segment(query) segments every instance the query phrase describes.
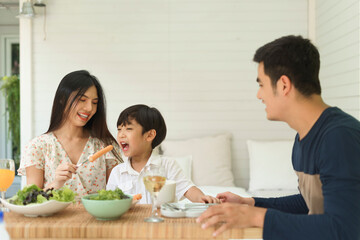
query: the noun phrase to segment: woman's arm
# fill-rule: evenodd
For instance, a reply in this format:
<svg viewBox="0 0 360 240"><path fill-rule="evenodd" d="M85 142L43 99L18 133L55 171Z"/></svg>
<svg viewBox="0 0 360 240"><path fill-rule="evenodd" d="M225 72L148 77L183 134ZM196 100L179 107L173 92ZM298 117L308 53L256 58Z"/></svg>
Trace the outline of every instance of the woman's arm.
<svg viewBox="0 0 360 240"><path fill-rule="evenodd" d="M72 175L76 173L77 166L73 164L69 163L62 163L56 168L55 173L55 177L54 181L48 184L46 188L53 188L58 189L62 187L64 187L63 186L67 180L71 179ZM35 184L41 188L44 188L44 171L40 169L38 169L34 166L26 167L27 184Z"/></svg>
<svg viewBox="0 0 360 240"><path fill-rule="evenodd" d="M25 167L26 173L26 181L28 185L31 184L36 184L39 188L43 188L44 186L44 171L35 167L36 166Z"/></svg>

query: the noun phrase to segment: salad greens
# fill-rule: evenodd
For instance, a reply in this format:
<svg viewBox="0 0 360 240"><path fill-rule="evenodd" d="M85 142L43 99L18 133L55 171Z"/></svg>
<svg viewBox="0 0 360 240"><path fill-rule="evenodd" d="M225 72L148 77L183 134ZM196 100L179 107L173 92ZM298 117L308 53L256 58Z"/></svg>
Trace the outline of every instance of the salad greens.
<svg viewBox="0 0 360 240"><path fill-rule="evenodd" d="M67 187L63 187L63 188L57 190L51 189L43 190L36 185L32 184L25 187L21 190L18 191L16 195L11 198L9 202L13 204L19 205L38 204L43 203L50 200L54 200L63 202L67 202L74 201L76 194L72 190Z"/></svg>
<svg viewBox="0 0 360 240"><path fill-rule="evenodd" d="M121 189L117 188L113 191L114 190L107 190L103 189L98 191L98 194L94 196L90 196L89 199L92 200L113 200L118 199L118 200L122 199L126 199L129 198L129 197L125 195Z"/></svg>
<svg viewBox="0 0 360 240"><path fill-rule="evenodd" d="M74 201L76 194L71 189L67 187L64 187L58 190L52 190L53 197L50 197L50 200L55 200L63 202L67 202Z"/></svg>

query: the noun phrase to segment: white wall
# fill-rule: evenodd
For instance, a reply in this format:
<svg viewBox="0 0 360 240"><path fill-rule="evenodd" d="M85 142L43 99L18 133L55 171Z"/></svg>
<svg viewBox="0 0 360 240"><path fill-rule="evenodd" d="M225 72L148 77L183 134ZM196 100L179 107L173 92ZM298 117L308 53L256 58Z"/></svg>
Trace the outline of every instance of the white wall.
<svg viewBox="0 0 360 240"><path fill-rule="evenodd" d="M233 166L237 186L248 187L248 157L245 143L245 139L292 139L295 134L286 124L267 121L263 105L256 98L257 84L255 80L257 75L256 64L251 61L256 48L283 35L293 34L307 36L307 0L221 0L184 0L180 1L164 0L76 0L47 0L46 39L44 41L43 17L34 18L32 24L32 73L30 79L32 87L33 100L29 102L22 102L22 107L33 107L33 121L27 120L33 127L33 132L24 134L21 139L26 140L47 130L49 122L52 102L58 83L67 72L85 68L99 78L105 90L108 104L108 123L114 135L116 131L116 120L122 110L132 104L143 103L157 107L164 115L168 128L168 139L179 139L211 135L226 132L233 133Z"/></svg>
<svg viewBox="0 0 360 240"><path fill-rule="evenodd" d="M323 96L326 102L331 105L338 106L358 119L360 116L360 84L360 78L359 74L360 68L360 7L359 0L345 0L341 1L333 0L317 0L316 5L316 41L321 57L321 66L320 75L323 91Z"/></svg>

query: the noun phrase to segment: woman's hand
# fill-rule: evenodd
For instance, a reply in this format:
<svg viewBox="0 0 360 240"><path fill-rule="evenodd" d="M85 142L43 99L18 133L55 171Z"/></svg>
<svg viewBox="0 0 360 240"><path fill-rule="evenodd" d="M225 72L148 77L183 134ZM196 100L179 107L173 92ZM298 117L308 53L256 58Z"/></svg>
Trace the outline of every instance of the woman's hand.
<svg viewBox="0 0 360 240"><path fill-rule="evenodd" d="M255 200L252 198L244 198L240 196L230 192L225 192L217 195L217 198L223 203L227 202L232 203L236 203L245 204L250 206L254 206L255 204Z"/></svg>
<svg viewBox="0 0 360 240"><path fill-rule="evenodd" d="M64 185L66 181L72 178L72 174L75 174L77 169L77 166L71 163L65 162L64 162L57 167L55 173L55 180L51 183L49 187L55 187L53 188L57 189L61 188Z"/></svg>

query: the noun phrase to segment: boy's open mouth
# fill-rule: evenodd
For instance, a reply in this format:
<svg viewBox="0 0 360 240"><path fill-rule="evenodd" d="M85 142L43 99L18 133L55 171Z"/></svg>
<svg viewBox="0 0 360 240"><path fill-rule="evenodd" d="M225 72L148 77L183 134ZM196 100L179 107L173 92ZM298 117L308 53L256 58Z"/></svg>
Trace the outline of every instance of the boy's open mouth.
<svg viewBox="0 0 360 240"><path fill-rule="evenodd" d="M123 142L119 144L122 146L120 147L124 150L122 151L127 151L129 148L129 144Z"/></svg>

